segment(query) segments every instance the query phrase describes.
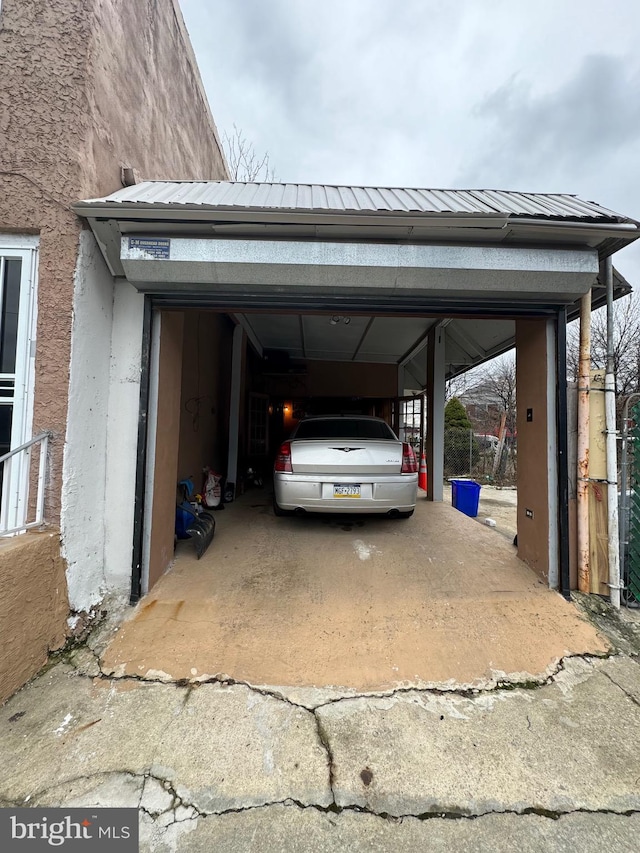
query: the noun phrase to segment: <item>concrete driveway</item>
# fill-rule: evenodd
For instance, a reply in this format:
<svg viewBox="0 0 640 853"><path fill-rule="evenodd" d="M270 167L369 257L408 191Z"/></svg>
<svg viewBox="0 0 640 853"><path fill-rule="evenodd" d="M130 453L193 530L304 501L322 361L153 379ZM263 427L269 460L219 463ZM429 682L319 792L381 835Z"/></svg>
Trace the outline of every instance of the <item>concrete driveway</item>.
<svg viewBox="0 0 640 853"><path fill-rule="evenodd" d="M310 516L303 518L274 518L266 492L255 490L217 514L217 534L207 554L197 562L191 542L180 543L174 567L139 605L103 655L102 666L104 673L169 681L206 681L214 677L279 688L297 701L329 689L339 695L428 686L486 687L503 681L526 682L545 679L566 654L604 654L609 648L605 640L560 595L550 591L518 558L510 539L445 505L419 501L414 517L406 521L366 516Z"/></svg>
<svg viewBox="0 0 640 853"><path fill-rule="evenodd" d="M422 504L410 522L274 519L259 492L220 515L218 535L205 561L197 562L186 548L172 571L126 623L98 627L85 642L52 659L51 665L0 709L0 807L131 807L139 809L140 853L310 853L416 851L471 853L568 853L635 852L640 826L640 671L636 656L640 641L640 623L612 635L613 647L567 602L545 589L517 559L505 537L447 507ZM615 615L596 605L600 627L609 631ZM412 671L423 685L410 686Z"/></svg>

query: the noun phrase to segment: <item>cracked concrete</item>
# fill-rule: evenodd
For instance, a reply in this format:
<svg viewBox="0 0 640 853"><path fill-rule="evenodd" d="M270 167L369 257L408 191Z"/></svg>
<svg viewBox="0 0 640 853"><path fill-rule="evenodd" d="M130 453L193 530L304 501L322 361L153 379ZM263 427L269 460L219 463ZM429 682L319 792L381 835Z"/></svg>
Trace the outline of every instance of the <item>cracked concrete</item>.
<svg viewBox="0 0 640 853"><path fill-rule="evenodd" d="M333 745L335 798L339 807L356 806L374 812L398 816L440 812L473 815L504 811L518 813L533 809L560 814L576 810L624 812L640 810L640 791L637 784L640 750L628 742L640 736L640 713L623 690L612 689L612 682L599 669L599 664L580 661L576 666L569 661L559 681L537 690L498 691L473 698L411 694L380 700L355 699L322 707L317 712L327 739ZM602 741L603 725L608 731L608 740Z"/></svg>
<svg viewBox="0 0 640 853"><path fill-rule="evenodd" d="M383 820L371 815L345 811L339 814L326 813L313 809L300 809L291 804L283 804L256 811L204 819L191 829L189 836L183 836L181 849L194 853L264 851L313 851L319 853L346 851L353 853L388 853L392 851L429 851L433 853L476 853L484 850L493 853L513 853L516 836L518 853L558 853L579 850L583 853L600 853L604 851L632 851L637 849L640 816L628 817L576 814L553 820L538 816L489 815L475 820L451 820L439 818L423 821L411 817L395 821ZM158 853L172 848L157 846Z"/></svg>
<svg viewBox="0 0 640 853"><path fill-rule="evenodd" d="M565 658L541 684L503 685L481 691L402 690L383 695L324 697L310 709L269 691L240 684L168 684L95 676L94 653L76 649L0 707L0 803L4 805L128 806L140 808L141 851L325 850L511 850L516 831L519 850L636 850L640 816L640 665L628 656Z"/></svg>

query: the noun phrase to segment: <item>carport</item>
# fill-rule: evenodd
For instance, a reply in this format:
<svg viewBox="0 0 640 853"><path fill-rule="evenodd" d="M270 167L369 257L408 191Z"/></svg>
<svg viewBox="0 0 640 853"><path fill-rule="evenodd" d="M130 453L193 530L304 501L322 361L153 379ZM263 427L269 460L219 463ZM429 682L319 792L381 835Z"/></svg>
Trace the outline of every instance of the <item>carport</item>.
<svg viewBox="0 0 640 853"><path fill-rule="evenodd" d="M597 303L599 262L636 237L636 222L573 196L483 191L452 191L215 182L154 182L131 186L108 197L77 203L75 211L87 218L113 276L123 284L124 299L144 300L136 327L141 351L140 398L137 402L136 493L133 532L132 602L152 588L173 560L173 519L176 479L205 463L223 470L241 502L242 469L272 451L264 422L285 429L297 406L314 410L339 404L396 420L403 397L425 393L430 503L442 501L444 388L447 379L516 345L518 382L518 555L547 587L569 592L569 526L567 509L565 335L567 317L591 287ZM432 537L445 523L430 527Z"/></svg>

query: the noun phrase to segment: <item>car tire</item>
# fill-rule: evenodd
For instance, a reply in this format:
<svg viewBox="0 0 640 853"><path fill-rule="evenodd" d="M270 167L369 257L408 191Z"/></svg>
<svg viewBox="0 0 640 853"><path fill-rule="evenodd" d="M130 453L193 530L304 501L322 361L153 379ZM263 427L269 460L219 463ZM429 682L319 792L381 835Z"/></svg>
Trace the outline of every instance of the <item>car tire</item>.
<svg viewBox="0 0 640 853"><path fill-rule="evenodd" d="M407 519L414 515L414 510L412 509L413 510L398 513L398 518L401 519Z"/></svg>
<svg viewBox="0 0 640 853"><path fill-rule="evenodd" d="M276 517L283 517L290 516L292 513L289 511L283 509L278 505L274 495L273 500L273 512Z"/></svg>

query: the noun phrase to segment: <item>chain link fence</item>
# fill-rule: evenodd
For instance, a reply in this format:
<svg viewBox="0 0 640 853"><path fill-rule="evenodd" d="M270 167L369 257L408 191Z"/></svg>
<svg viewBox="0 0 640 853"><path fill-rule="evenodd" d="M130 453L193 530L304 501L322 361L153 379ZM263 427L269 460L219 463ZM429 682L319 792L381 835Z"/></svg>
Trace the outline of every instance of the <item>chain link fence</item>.
<svg viewBox="0 0 640 853"><path fill-rule="evenodd" d="M471 477L479 482L507 486L515 486L517 477L517 445L515 437L507 436L501 442L495 435L475 433L472 429L450 428L444 430L444 478L463 477Z"/></svg>
<svg viewBox="0 0 640 853"><path fill-rule="evenodd" d="M638 606L640 602L640 400L629 411L630 417L623 420L623 439L620 505L621 551L625 603L630 606Z"/></svg>

